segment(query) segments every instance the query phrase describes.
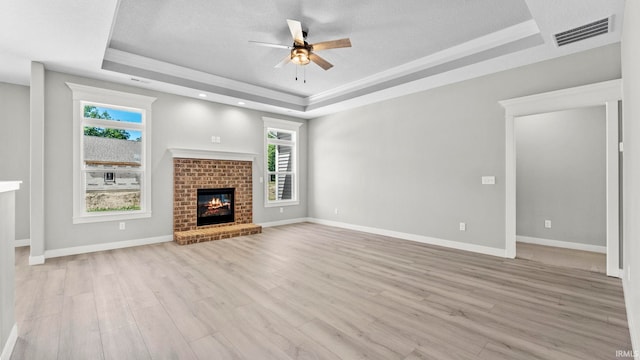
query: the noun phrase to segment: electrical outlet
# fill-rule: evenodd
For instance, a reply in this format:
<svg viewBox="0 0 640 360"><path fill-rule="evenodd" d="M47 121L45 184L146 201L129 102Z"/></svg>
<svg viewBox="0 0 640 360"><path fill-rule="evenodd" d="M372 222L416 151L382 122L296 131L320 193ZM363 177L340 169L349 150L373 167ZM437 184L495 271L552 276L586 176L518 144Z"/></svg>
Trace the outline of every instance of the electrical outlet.
<svg viewBox="0 0 640 360"><path fill-rule="evenodd" d="M459 230L462 231L466 231L466 224L467 223L461 222L459 224Z"/></svg>
<svg viewBox="0 0 640 360"><path fill-rule="evenodd" d="M337 208L334 209L334 214L337 215L339 214L339 209Z"/></svg>
<svg viewBox="0 0 640 360"><path fill-rule="evenodd" d="M125 222L120 222L119 225L119 230L125 230L126 226Z"/></svg>
<svg viewBox="0 0 640 360"><path fill-rule="evenodd" d="M283 213L284 212L284 208L282 207L280 207L279 210L280 213Z"/></svg>
<svg viewBox="0 0 640 360"><path fill-rule="evenodd" d="M552 227L551 222L551 220L545 220L544 223L544 227L550 229Z"/></svg>

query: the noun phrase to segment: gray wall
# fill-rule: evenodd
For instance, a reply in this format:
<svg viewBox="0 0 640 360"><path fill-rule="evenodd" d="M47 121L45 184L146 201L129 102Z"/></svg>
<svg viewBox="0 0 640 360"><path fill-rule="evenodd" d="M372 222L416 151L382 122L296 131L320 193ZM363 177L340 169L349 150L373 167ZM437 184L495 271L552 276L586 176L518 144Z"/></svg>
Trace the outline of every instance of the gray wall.
<svg viewBox="0 0 640 360"><path fill-rule="evenodd" d="M505 208L504 188L505 160L505 113L497 101L511 98L620 78L620 52L619 43L604 47L386 101L309 121L309 216L317 218L499 248L504 248ZM496 186L481 185L482 175L496 175ZM458 222L467 222L467 232L458 231Z"/></svg>
<svg viewBox="0 0 640 360"><path fill-rule="evenodd" d="M517 235L531 237L600 246L606 246L606 110L604 106L598 106L515 118L516 162ZM544 220L552 220L552 227L548 229L544 227Z"/></svg>
<svg viewBox="0 0 640 360"><path fill-rule="evenodd" d="M29 231L29 125L30 118L29 95L29 87L4 83L0 83L0 130L0 167L0 181L22 180L21 188L16 193L16 239L26 239L30 238Z"/></svg>
<svg viewBox="0 0 640 360"><path fill-rule="evenodd" d="M623 228L624 236L624 269L625 275L623 280L625 299L627 306L628 321L631 327L631 334L634 350L640 351L640 220L640 167L640 66L640 5L639 1L626 1L622 45L623 101L623 126L624 158L623 162L624 172L623 178L624 186L624 224Z"/></svg>
<svg viewBox="0 0 640 360"><path fill-rule="evenodd" d="M173 170L172 159L167 148L196 148L254 153L258 153L254 168L254 222L260 223L307 216L306 186L306 157L307 125L300 127L300 205L287 207L280 214L278 208L264 208L262 184L258 183L263 171L262 161L263 151L263 116L284 118L281 116L189 98L69 75L47 70L45 82L45 238L46 250L168 235L172 235L173 181L172 176ZM126 221L126 230L118 231L118 222L110 222L72 225L72 164L73 160L72 117L72 93L64 82L68 82L158 97L153 104L151 169L152 173L152 218ZM211 135L221 136L222 144L211 144Z"/></svg>

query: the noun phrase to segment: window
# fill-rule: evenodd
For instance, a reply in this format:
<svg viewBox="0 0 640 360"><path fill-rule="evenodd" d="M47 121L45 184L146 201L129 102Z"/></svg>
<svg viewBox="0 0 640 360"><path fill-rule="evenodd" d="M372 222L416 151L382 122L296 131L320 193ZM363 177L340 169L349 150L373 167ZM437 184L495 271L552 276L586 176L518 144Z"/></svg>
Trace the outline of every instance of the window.
<svg viewBox="0 0 640 360"><path fill-rule="evenodd" d="M115 180L115 173L113 172L106 172L104 175L104 181L109 183L113 183Z"/></svg>
<svg viewBox="0 0 640 360"><path fill-rule="evenodd" d="M67 83L73 93L74 149L74 171L73 178L74 194L73 223L80 223L121 220L147 217L151 217L150 196L150 172L149 172L151 105L155 98Z"/></svg>
<svg viewBox="0 0 640 360"><path fill-rule="evenodd" d="M268 118L264 117L264 124L265 150L265 207L278 206L295 205L299 204L298 193L298 178L297 174L298 162L297 153L298 155L298 131L301 123Z"/></svg>

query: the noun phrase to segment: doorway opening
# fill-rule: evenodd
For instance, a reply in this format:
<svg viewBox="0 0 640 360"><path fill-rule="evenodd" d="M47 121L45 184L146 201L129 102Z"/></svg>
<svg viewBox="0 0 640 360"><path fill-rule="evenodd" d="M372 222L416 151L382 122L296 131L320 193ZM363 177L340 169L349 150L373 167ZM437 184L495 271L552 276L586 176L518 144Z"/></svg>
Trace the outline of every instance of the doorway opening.
<svg viewBox="0 0 640 360"><path fill-rule="evenodd" d="M602 273L606 274L606 109L603 105L524 116L515 118L516 164L516 257L548 264Z"/></svg>
<svg viewBox="0 0 640 360"><path fill-rule="evenodd" d="M499 102L505 109L505 135L506 140L505 177L505 257L516 258L516 158L515 119L523 116L554 112L571 109L605 105L606 120L606 270L608 276L620 277L619 259L620 255L619 232L619 149L618 130L619 108L618 103L621 99L622 80L614 80L605 82L512 99Z"/></svg>

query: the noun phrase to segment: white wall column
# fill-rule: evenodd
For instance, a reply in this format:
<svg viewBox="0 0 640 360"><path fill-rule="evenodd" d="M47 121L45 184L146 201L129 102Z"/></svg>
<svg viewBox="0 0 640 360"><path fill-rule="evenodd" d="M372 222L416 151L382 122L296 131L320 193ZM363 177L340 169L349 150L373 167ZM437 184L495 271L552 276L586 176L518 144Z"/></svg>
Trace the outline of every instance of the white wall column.
<svg viewBox="0 0 640 360"><path fill-rule="evenodd" d="M44 235L45 220L44 215L44 149L45 93L45 69L43 63L31 62L30 107L30 224L30 232L31 242L29 262L32 265L44 263L45 240Z"/></svg>

